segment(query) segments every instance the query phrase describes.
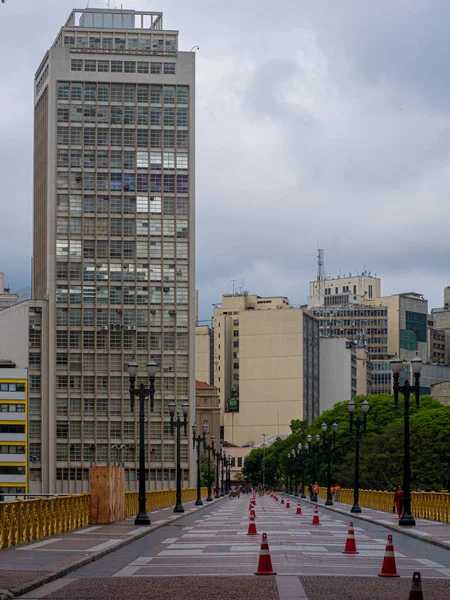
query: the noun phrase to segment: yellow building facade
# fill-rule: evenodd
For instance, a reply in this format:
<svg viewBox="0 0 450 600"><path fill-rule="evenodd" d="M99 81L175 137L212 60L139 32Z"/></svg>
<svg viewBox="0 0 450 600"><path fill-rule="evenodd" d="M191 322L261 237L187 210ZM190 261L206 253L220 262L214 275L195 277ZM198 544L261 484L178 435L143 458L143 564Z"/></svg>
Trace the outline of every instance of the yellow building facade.
<svg viewBox="0 0 450 600"><path fill-rule="evenodd" d="M27 369L18 369L9 361L0 361L0 501L5 500L28 493L28 409L28 384Z"/></svg>

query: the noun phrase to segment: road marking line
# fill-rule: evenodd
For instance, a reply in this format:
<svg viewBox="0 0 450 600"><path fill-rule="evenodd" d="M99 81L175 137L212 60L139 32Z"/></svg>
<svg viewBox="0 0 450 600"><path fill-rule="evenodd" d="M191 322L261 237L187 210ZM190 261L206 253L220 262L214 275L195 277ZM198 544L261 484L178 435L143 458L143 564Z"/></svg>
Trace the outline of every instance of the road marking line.
<svg viewBox="0 0 450 600"><path fill-rule="evenodd" d="M95 530L99 529L103 527L103 526L98 525L100 526L95 526L89 527L83 530L73 532L74 534L79 535L84 535L90 533Z"/></svg>
<svg viewBox="0 0 450 600"><path fill-rule="evenodd" d="M109 540L91 548L90 548L85 551L92 552L99 551L107 548L112 546L116 544L121 540L118 539L112 539L114 540Z"/></svg>
<svg viewBox="0 0 450 600"><path fill-rule="evenodd" d="M141 566L127 566L122 569L113 575L114 578L119 577L129 577L134 575L137 571L141 569Z"/></svg>
<svg viewBox="0 0 450 600"><path fill-rule="evenodd" d="M63 538L51 538L53 539L46 540L39 542L33 543L28 546L19 548L15 549L17 550L32 550L51 544L61 541L62 541Z"/></svg>

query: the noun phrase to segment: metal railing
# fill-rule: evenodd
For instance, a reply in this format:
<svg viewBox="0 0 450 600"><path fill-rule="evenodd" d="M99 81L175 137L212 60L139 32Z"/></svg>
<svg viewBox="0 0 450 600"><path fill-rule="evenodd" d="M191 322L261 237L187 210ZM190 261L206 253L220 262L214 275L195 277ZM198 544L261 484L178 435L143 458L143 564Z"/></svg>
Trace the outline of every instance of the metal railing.
<svg viewBox="0 0 450 600"><path fill-rule="evenodd" d="M0 503L0 549L58 534L88 525L90 517L90 496L86 494L60 497L56 496L49 498L37 498L29 500L18 499L14 501Z"/></svg>
<svg viewBox="0 0 450 600"><path fill-rule="evenodd" d="M415 517L446 523L450 522L450 494L445 492L411 492L412 504L412 512ZM365 507L387 512L393 512L394 500L394 492L367 490L360 490L359 495L359 505ZM353 489L341 489L339 495L339 501L345 503L353 505ZM319 491L319 497L326 500L327 489L322 486Z"/></svg>
<svg viewBox="0 0 450 600"><path fill-rule="evenodd" d="M147 509L151 510L163 508L174 505L176 501L176 489L168 489L170 490L154 491L147 491L146 493ZM133 492L126 492L126 515L130 516L138 514L138 491ZM196 488L184 488L182 491L182 502L188 502L196 499ZM201 497L203 498L207 496L207 488L201 488Z"/></svg>
<svg viewBox="0 0 450 600"><path fill-rule="evenodd" d="M91 513L91 495L83 493L79 495L55 496L46 498L40 497L23 500L18 498L14 501L0 502L0 549L5 548L59 534L63 532L74 530L89 525ZM147 491L147 510L153 510L175 505L176 493L174 489L159 491ZM126 516L136 515L138 511L138 492L126 492ZM182 502L188 502L196 499L196 488L184 488L182 492ZM201 495L204 499L207 495L207 488L201 488Z"/></svg>

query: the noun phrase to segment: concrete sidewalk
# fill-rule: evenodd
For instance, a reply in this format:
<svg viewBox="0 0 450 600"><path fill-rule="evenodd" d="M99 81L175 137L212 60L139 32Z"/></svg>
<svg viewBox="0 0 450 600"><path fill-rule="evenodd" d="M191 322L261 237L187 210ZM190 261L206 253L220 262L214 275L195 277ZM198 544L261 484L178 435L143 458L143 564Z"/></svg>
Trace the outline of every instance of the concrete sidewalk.
<svg viewBox="0 0 450 600"><path fill-rule="evenodd" d="M154 530L219 501L207 502L203 499L204 507L196 507L193 501L184 503L185 514L173 514L173 506L148 512L152 523L149 527L138 526L134 524L134 517L128 517L125 521L102 525L90 526L17 546L0 550L0 600L6 600L16 597L61 577L147 535Z"/></svg>
<svg viewBox="0 0 450 600"><path fill-rule="evenodd" d="M333 502L333 506L325 506L325 500L319 498L318 505L325 509L342 514L348 515L349 520L361 519L387 528L393 531L399 531L404 534L422 541L427 542L448 550L450 549L450 523L445 523L418 518L416 518L416 527L399 527L397 515L391 512L386 512L368 508L361 507L362 513L351 513L350 510L352 505L341 502ZM313 504L307 497L301 501ZM290 495L294 502L299 499Z"/></svg>

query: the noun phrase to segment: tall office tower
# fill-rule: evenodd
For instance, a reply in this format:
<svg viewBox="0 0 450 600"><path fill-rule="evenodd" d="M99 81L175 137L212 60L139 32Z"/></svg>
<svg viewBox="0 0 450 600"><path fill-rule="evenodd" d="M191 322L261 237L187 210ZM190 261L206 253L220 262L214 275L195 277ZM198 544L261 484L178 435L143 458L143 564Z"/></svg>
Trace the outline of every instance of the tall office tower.
<svg viewBox="0 0 450 600"><path fill-rule="evenodd" d="M41 334L48 343L48 393L42 396L43 471L48 471L44 492L86 491L89 463L105 464L116 457L125 461L127 489L136 488L138 459L137 414L130 411L127 365L133 355L140 367L136 384L147 383L146 363L153 358L158 364L154 413L150 414L146 398L146 443L149 489L175 487L175 446L170 432L168 402L191 400L189 419L194 420L194 194L195 66L194 53L178 51L178 31L164 30L162 13L106 9L74 10L40 64L35 77L34 223L33 298L48 300L48 329ZM184 437L181 448L184 487L190 480L190 445Z"/></svg>

